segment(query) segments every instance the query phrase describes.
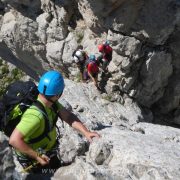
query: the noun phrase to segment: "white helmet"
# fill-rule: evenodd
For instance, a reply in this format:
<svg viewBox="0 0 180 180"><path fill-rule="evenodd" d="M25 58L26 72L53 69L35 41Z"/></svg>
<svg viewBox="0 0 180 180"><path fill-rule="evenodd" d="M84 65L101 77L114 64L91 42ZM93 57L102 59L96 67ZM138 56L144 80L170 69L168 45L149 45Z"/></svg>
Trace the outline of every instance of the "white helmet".
<svg viewBox="0 0 180 180"><path fill-rule="evenodd" d="M74 56L73 58L76 64L77 63L80 61L78 57Z"/></svg>
<svg viewBox="0 0 180 180"><path fill-rule="evenodd" d="M76 52L74 56L74 59L77 64L79 61L83 61L84 57L83 59L83 52L82 54L81 50L80 50L76 51Z"/></svg>

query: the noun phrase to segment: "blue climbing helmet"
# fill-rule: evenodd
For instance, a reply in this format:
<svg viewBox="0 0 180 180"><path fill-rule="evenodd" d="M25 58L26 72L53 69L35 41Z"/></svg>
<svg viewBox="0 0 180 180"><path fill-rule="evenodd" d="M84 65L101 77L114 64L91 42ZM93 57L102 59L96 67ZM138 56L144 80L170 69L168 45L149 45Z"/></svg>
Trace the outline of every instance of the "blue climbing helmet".
<svg viewBox="0 0 180 180"><path fill-rule="evenodd" d="M89 60L92 61L96 61L96 59L95 55L90 54L92 55L89 56Z"/></svg>
<svg viewBox="0 0 180 180"><path fill-rule="evenodd" d="M62 94L64 87L65 87L64 82L63 76L57 71L49 71L42 75L42 77L41 77L38 85L38 89L39 93L43 94L47 96L53 96Z"/></svg>

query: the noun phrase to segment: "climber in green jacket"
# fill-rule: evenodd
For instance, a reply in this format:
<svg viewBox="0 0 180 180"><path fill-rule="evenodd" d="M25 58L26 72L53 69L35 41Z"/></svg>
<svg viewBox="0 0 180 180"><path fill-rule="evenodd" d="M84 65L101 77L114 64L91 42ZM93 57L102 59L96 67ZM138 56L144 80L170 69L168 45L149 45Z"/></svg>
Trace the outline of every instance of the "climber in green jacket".
<svg viewBox="0 0 180 180"><path fill-rule="evenodd" d="M77 117L62 106L58 101L62 94L64 89L64 80L61 74L57 71L49 71L44 74L40 79L38 86L39 95L37 101L43 105L48 117L49 131L46 136L42 138L35 142L31 142L32 139L37 139L41 135L44 130L45 126L45 122L43 113L37 109L37 107L33 105L28 108L23 115L20 122L16 127L11 135L9 140L9 144L14 148L18 159L21 164L24 168L29 170L29 166L31 165L30 172L39 173L43 173L42 170L45 169L58 169L61 165L61 161L58 155L59 154L57 146L57 134L55 125L53 121L57 113L60 118L71 126L79 131L91 142L94 137L99 137L99 133L89 131ZM56 113L54 108L54 104L56 107ZM35 167L32 165L36 165Z"/></svg>

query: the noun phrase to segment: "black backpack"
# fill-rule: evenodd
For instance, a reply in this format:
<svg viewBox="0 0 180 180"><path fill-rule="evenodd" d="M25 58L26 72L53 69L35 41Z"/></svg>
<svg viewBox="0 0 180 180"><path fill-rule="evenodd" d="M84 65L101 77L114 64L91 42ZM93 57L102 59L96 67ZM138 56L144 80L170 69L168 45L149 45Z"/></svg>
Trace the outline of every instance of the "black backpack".
<svg viewBox="0 0 180 180"><path fill-rule="evenodd" d="M39 93L37 87L34 82L30 81L22 82L24 81L17 81L8 86L8 87L5 94L3 96L0 101L0 130L4 132L9 138L13 131L16 126L20 121L23 114L32 104L38 107L39 111L43 114L45 122L45 127L44 131L39 137L29 140L29 143L34 143L39 141L45 137L45 136L49 137L47 135L50 130L48 119L48 116L43 105L38 101L37 102L37 97ZM54 119L54 125L56 122L58 117L57 116L55 121Z"/></svg>

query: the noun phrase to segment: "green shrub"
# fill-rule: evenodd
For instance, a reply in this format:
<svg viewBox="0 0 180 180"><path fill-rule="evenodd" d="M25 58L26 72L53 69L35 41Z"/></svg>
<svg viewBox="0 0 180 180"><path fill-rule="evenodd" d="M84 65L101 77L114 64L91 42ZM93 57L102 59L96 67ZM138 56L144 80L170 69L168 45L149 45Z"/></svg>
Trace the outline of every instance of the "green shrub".
<svg viewBox="0 0 180 180"><path fill-rule="evenodd" d="M10 73L9 72L9 70L7 66L3 66L1 69L1 73L4 74Z"/></svg>
<svg viewBox="0 0 180 180"><path fill-rule="evenodd" d="M24 76L25 78L25 73L19 69L17 68L13 68L10 73L8 66L6 62L0 59L0 95L1 97L3 93L4 94L6 89L8 85L18 80L21 80Z"/></svg>

